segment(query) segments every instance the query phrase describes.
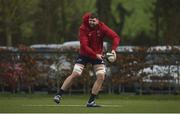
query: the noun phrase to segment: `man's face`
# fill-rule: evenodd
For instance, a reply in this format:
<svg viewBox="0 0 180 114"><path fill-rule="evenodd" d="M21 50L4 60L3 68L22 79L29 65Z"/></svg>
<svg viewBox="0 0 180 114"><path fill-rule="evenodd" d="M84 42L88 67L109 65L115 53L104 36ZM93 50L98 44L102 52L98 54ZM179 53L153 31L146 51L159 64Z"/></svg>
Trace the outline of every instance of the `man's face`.
<svg viewBox="0 0 180 114"><path fill-rule="evenodd" d="M99 23L99 20L96 18L89 18L89 24L91 28L92 28L96 27Z"/></svg>

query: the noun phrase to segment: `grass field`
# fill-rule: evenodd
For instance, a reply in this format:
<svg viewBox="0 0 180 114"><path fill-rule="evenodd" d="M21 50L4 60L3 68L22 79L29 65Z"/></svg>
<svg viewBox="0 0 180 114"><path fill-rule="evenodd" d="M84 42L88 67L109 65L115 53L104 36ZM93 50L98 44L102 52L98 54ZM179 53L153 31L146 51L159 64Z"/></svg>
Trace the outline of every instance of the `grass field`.
<svg viewBox="0 0 180 114"><path fill-rule="evenodd" d="M142 112L149 113L167 113L180 112L180 96L168 95L151 95L143 96L123 95L124 96L118 95L102 95L98 97L100 98L96 100L97 104L99 104L103 105L103 107L97 108L86 108L85 105L87 101L88 97L88 95L76 95L68 96L70 95L63 96L62 102L58 105L54 103L52 99L53 95L22 95L0 94L0 113L9 113L14 112L19 113L23 112L24 113L32 113L36 112L37 113L41 112L48 113L75 113L73 112L80 113L124 113L128 112L130 113L134 112L138 113Z"/></svg>

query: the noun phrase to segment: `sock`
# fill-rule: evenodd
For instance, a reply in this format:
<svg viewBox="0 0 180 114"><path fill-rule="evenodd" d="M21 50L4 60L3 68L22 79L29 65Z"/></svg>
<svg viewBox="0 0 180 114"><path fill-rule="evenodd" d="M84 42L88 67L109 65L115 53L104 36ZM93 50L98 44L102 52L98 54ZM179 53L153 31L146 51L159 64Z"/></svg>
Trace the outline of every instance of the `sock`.
<svg viewBox="0 0 180 114"><path fill-rule="evenodd" d="M64 92L64 90L60 89L60 91L55 95L59 95L62 96Z"/></svg>
<svg viewBox="0 0 180 114"><path fill-rule="evenodd" d="M90 98L89 99L88 103L90 103L95 100L95 99L97 95L91 94Z"/></svg>

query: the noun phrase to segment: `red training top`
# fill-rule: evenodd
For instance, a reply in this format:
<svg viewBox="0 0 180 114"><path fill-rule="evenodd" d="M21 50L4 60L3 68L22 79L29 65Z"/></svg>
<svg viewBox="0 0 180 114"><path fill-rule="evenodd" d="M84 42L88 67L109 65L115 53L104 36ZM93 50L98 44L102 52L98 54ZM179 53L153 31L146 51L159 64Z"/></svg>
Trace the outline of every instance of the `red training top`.
<svg viewBox="0 0 180 114"><path fill-rule="evenodd" d="M89 13L85 13L85 15L83 17L83 22L81 26L80 27L79 33L80 43L80 55L87 56L94 59L97 59L96 54L102 54L103 52L103 38L106 36L111 39L113 40L112 45L112 50L115 50L119 44L120 40L120 38L115 32L102 22L99 21L99 23L95 28L91 28L88 21L90 16L91 16L91 13L87 12Z"/></svg>

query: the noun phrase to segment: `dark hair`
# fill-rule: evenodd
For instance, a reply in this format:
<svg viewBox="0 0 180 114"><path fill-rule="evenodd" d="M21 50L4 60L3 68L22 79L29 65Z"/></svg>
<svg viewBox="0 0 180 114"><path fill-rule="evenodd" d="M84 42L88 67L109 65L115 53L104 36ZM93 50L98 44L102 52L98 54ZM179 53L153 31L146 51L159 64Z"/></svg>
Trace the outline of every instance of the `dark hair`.
<svg viewBox="0 0 180 114"><path fill-rule="evenodd" d="M90 18L98 18L98 14L96 12L92 12Z"/></svg>

